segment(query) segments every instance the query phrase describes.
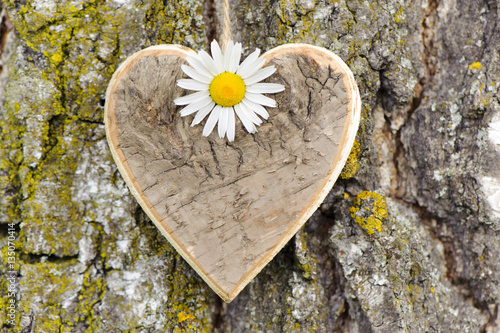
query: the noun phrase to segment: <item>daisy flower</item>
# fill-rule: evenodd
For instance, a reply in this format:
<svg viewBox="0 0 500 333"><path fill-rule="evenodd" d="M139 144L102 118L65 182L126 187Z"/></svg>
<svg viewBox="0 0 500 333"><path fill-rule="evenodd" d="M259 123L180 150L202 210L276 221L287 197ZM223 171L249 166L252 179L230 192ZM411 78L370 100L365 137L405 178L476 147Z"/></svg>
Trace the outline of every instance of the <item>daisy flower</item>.
<svg viewBox="0 0 500 333"><path fill-rule="evenodd" d="M186 105L179 113L183 117L196 113L191 126L197 125L209 114L203 130L203 136L209 136L217 123L219 137L223 138L226 134L229 141L234 141L235 133L235 113L247 131L253 134L257 131L256 127L263 122L259 117L266 119L270 116L264 106L276 107L276 101L261 94L266 93L276 93L284 90L284 85L273 83L258 83L274 73L276 69L273 65L262 68L266 59L258 57L261 50L257 49L240 64L241 50L241 43L228 42L224 54L215 39L211 44L212 57L206 52L202 50L196 55L190 55L185 58L191 66L181 65L182 71L192 79L179 79L176 84L182 88L196 92L173 100L176 105Z"/></svg>

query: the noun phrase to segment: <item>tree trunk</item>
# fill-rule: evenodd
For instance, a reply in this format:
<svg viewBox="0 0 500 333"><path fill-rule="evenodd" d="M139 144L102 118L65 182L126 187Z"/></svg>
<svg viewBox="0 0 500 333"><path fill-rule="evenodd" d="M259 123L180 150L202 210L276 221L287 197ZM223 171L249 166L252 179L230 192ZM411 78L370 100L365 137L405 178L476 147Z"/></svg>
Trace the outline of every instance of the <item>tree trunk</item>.
<svg viewBox="0 0 500 333"><path fill-rule="evenodd" d="M356 141L344 171L324 203L292 240L230 304L223 303L167 242L132 198L108 150L103 122L103 109L106 87L117 66L136 51L151 45L166 43L180 44L197 50L206 49L212 38L221 38L223 1L99 0L6 0L1 4L0 145L0 308L1 332L429 332L499 332L498 305L500 301L500 61L500 0L455 0L297 1L230 0L232 38L243 43L245 57L257 47L265 51L286 43L310 43L336 52L354 72L362 98L362 118ZM15 237L15 251L8 250Z"/></svg>

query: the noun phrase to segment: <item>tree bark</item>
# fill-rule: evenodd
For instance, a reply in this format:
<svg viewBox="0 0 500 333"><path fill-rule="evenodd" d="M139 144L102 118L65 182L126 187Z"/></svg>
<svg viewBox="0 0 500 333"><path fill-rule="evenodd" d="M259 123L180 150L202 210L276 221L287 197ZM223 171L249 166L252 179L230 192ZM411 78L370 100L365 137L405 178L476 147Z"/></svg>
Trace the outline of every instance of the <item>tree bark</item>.
<svg viewBox="0 0 500 333"><path fill-rule="evenodd" d="M168 243L132 198L108 150L103 121L103 109L106 87L117 66L133 53L150 45L172 43L203 50L211 39L221 36L223 1L95 0L7 0L1 6L0 143L0 319L2 332L323 332L499 332L498 307L500 296L500 56L500 1L484 0L289 1L230 0L232 38L243 43L245 56L256 48L266 51L286 43L310 43L334 51L349 65L357 80L363 103L362 118L356 141L340 179L322 205L305 226L230 304L223 303ZM9 259L9 237L15 235L15 259ZM16 291L12 298L8 291L13 277ZM9 318L11 300L15 303L14 319Z"/></svg>

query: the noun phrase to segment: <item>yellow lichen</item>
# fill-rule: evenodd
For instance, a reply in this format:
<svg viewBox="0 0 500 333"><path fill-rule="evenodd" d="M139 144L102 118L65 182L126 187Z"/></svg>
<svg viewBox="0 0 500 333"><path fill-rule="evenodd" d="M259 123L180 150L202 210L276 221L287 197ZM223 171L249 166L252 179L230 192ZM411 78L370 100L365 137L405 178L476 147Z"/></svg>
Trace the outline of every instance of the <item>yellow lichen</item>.
<svg viewBox="0 0 500 333"><path fill-rule="evenodd" d="M154 44L161 44L168 43L185 45L187 40L190 39L197 45L202 44L205 37L203 33L192 33L192 31L203 31L204 27L203 14L203 6L201 2L191 6L186 6L183 2L177 1L149 0L149 8L146 14L146 21L145 26L148 36L153 40ZM196 45L187 45L191 47Z"/></svg>
<svg viewBox="0 0 500 333"><path fill-rule="evenodd" d="M190 314L186 314L183 312L179 312L177 315L179 324L180 323L183 322L187 320L196 318L196 317Z"/></svg>
<svg viewBox="0 0 500 333"><path fill-rule="evenodd" d="M296 263L302 272L304 278L312 280L312 278L315 273L316 268L315 265L317 259L312 255L308 252L307 243L307 234L303 231L305 227L303 226L301 231L295 236L296 246L295 254L296 258Z"/></svg>
<svg viewBox="0 0 500 333"><path fill-rule="evenodd" d="M412 306L414 306L414 304L421 296L423 292L422 288L420 286L412 284L408 284L406 287L406 291L407 291L411 307Z"/></svg>
<svg viewBox="0 0 500 333"><path fill-rule="evenodd" d="M348 179L353 177L357 172L360 166L358 160L360 153L360 143L356 140L355 140L345 165L340 175L342 179Z"/></svg>
<svg viewBox="0 0 500 333"><path fill-rule="evenodd" d="M470 65L469 66L469 70L476 69L482 69L483 67L481 63L479 62L475 62Z"/></svg>
<svg viewBox="0 0 500 333"><path fill-rule="evenodd" d="M404 9L402 6L396 13L394 17L396 23L399 23L403 21L404 20L403 15Z"/></svg>
<svg viewBox="0 0 500 333"><path fill-rule="evenodd" d="M376 231L380 232L382 229L382 224L388 216L386 200L383 196L377 193L366 191L362 191L356 198L351 208L349 209L351 213L351 217L370 235ZM363 207L368 209L360 209Z"/></svg>

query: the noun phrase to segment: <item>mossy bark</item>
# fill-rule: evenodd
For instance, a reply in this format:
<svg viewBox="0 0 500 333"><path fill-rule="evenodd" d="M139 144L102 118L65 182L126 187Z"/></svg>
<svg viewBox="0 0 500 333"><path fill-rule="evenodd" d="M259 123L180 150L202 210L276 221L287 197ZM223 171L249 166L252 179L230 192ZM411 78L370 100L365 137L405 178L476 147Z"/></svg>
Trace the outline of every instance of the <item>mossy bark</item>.
<svg viewBox="0 0 500 333"><path fill-rule="evenodd" d="M8 0L1 3L0 146L0 331L67 332L257 332L416 332L425 331L494 332L500 330L498 307L500 300L500 92L499 1L409 0L268 1L260 0L230 0L233 39L243 42L245 56L256 47L267 50L287 42L311 43L334 51L349 65L357 80L363 102L362 121L354 149L343 174L319 210L279 254L231 304L224 304L177 254L146 217L130 195L108 151L103 124L103 106L106 87L117 65L137 50L159 43L176 43L196 49L207 49L209 38L220 36L222 1L97 0L77 1ZM15 319L7 317L9 271L16 272ZM8 244L10 233L16 236L15 266L9 267Z"/></svg>

